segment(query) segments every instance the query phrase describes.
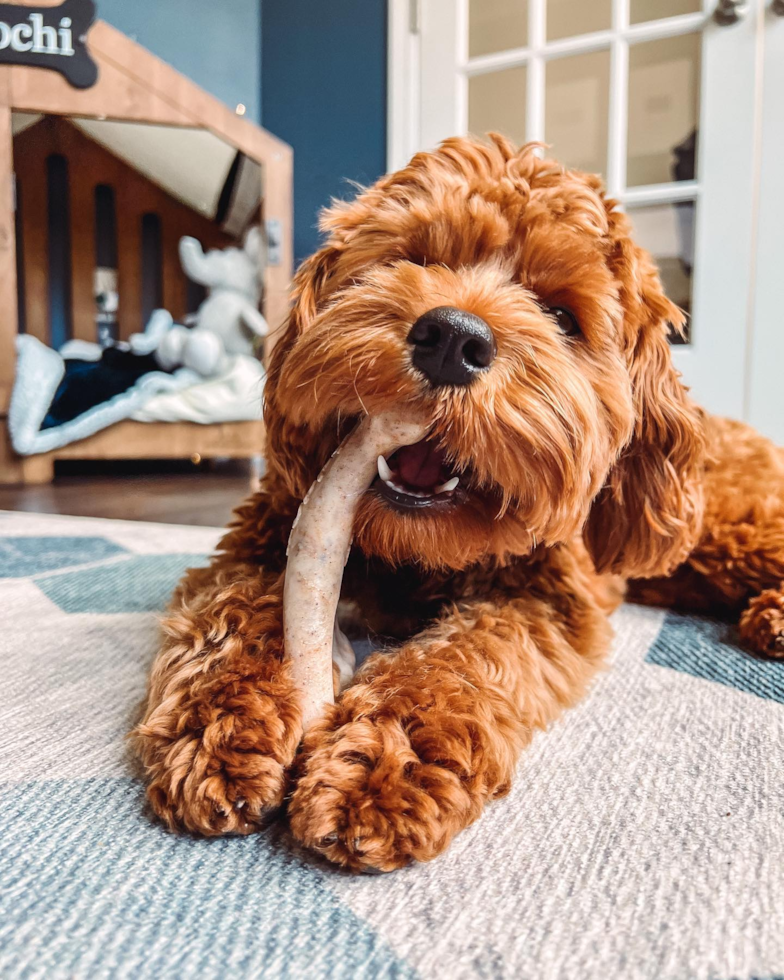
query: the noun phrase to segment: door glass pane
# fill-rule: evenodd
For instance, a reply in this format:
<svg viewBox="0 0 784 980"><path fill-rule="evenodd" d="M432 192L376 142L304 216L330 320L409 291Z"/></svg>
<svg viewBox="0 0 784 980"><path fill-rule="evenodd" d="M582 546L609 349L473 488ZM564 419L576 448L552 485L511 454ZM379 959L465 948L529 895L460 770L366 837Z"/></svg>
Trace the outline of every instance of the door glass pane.
<svg viewBox="0 0 784 980"><path fill-rule="evenodd" d="M469 56L472 57L525 46L527 41L528 0L469 0Z"/></svg>
<svg viewBox="0 0 784 980"><path fill-rule="evenodd" d="M545 141L551 145L550 154L571 167L601 174L606 170L607 153L610 53L606 50L552 60L547 63L545 87Z"/></svg>
<svg viewBox="0 0 784 980"><path fill-rule="evenodd" d="M633 45L629 52L629 96L628 119L627 185L632 186L692 179L696 172L697 129L699 117L699 90L701 39L699 33Z"/></svg>
<svg viewBox="0 0 784 980"><path fill-rule="evenodd" d="M694 233L696 205L693 200L678 203L634 208L629 208L628 212L633 224L636 243L650 252L659 267L662 282L667 296L690 316L692 301L692 277L694 261ZM688 342L690 323L686 322L686 342ZM684 343L679 337L673 336L673 343Z"/></svg>
<svg viewBox="0 0 784 980"><path fill-rule="evenodd" d="M631 0L630 7L630 20L632 24L675 16L700 11L702 6L701 0Z"/></svg>
<svg viewBox="0 0 784 980"><path fill-rule="evenodd" d="M612 0L547 0L547 40L553 40L607 29L611 27Z"/></svg>
<svg viewBox="0 0 784 980"><path fill-rule="evenodd" d="M525 143L526 87L526 70L523 66L477 75L469 78L468 117L469 131L475 135L482 136L491 131L499 132L518 143Z"/></svg>

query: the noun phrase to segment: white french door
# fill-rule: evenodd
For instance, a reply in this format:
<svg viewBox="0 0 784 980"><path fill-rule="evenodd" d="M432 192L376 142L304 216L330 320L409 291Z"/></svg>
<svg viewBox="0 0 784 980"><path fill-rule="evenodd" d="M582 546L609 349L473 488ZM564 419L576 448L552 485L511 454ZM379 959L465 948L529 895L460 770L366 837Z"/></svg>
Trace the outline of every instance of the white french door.
<svg viewBox="0 0 784 980"><path fill-rule="evenodd" d="M784 32L784 19L764 4L782 4L782 0L483 0L390 0L389 165L398 168L416 150L434 147L441 139L457 134L499 131L520 142L537 139L550 144L550 153L568 165L603 174L609 190L631 215L638 241L657 258L668 295L690 314L687 343L674 346L674 358L697 399L713 412L752 420L770 435L784 441L784 385L772 384L770 360L756 349L761 338L776 331L768 309L773 300L755 270L754 256L775 245L779 253L768 260L783 267L784 181L778 158L762 166L763 81L777 92L769 113L783 130L781 101L784 46L774 34ZM777 47L778 62L765 80L761 50L766 40ZM767 181L778 198L777 215L757 209ZM777 368L784 364L784 323L768 346L779 351ZM772 139L784 152L784 132ZM770 416L775 401L780 417Z"/></svg>
<svg viewBox="0 0 784 980"><path fill-rule="evenodd" d="M784 284L782 280L784 273L784 0L772 1L764 13L761 122L758 151L760 158L758 229L753 266L754 288L750 327L746 396L747 417L752 424L784 446Z"/></svg>

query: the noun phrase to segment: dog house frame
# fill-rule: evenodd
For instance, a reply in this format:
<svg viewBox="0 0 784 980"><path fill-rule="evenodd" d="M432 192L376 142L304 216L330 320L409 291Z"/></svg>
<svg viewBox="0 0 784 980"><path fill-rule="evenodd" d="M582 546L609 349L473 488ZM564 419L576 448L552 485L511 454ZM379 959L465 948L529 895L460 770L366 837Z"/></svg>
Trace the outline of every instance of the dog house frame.
<svg viewBox="0 0 784 980"><path fill-rule="evenodd" d="M100 73L94 87L77 90L56 72L18 65L0 65L0 310L0 483L49 481L56 459L254 457L263 449L263 426L260 421L201 425L190 423L143 423L125 421L84 440L44 455L19 457L12 451L5 423L15 371L15 340L19 323L15 209L13 112L140 123L207 130L259 165L261 174L261 225L276 228L275 256L263 264L263 309L272 333L284 323L288 308L288 291L292 270L292 150L288 145L246 120L138 44L103 21L95 21L86 41ZM121 249L118 259L122 319L123 295L138 308L138 300L126 287L138 281L138 256L124 259ZM86 265L84 257L73 252L74 304L81 298L84 310ZM94 326L87 317L73 318L73 336L95 340ZM70 222L84 221L84 211L73 206ZM45 282L46 272L38 268L36 275ZM80 266L83 278L75 280Z"/></svg>

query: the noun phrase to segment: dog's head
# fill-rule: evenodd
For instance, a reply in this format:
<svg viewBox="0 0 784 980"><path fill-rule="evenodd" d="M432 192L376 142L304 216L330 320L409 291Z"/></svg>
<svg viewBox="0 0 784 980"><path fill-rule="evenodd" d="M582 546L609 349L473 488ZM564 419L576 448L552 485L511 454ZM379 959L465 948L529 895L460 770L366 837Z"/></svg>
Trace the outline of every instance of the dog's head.
<svg viewBox="0 0 784 980"><path fill-rule="evenodd" d="M360 505L354 530L361 549L393 562L416 561L427 567L461 567L478 559L529 553L538 543L555 544L582 532L598 567L642 576L663 572L685 558L700 524L701 421L672 367L667 324L681 325L682 313L665 298L654 264L631 240L628 219L603 194L599 180L538 158L530 147L519 151L500 137L488 145L468 139L450 139L436 152L418 155L404 171L385 177L350 203L335 204L321 220L329 239L296 275L294 307L284 336L276 346L268 378L266 415L271 469L295 497L302 497L333 449L362 415L398 405L425 411L433 426L425 441L390 454Z"/></svg>

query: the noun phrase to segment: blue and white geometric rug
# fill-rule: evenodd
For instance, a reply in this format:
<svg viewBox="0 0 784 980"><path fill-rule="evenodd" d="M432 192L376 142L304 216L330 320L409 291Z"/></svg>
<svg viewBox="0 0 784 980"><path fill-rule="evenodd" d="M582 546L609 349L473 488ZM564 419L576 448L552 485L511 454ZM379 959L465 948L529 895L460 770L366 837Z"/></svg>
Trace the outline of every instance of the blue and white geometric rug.
<svg viewBox="0 0 784 980"><path fill-rule="evenodd" d="M752 660L735 646L730 628L705 620L627 606L614 616L617 635L613 661L584 702L536 740L522 760L511 796L497 802L438 861L381 877L353 877L331 869L295 849L281 828L247 838L208 840L172 836L148 818L141 786L124 738L136 715L156 641L156 617L185 566L200 564L218 539L218 530L0 513L0 978L338 978L510 978L532 980L765 980L784 976L784 665Z"/></svg>

